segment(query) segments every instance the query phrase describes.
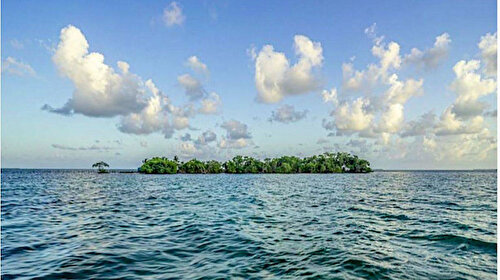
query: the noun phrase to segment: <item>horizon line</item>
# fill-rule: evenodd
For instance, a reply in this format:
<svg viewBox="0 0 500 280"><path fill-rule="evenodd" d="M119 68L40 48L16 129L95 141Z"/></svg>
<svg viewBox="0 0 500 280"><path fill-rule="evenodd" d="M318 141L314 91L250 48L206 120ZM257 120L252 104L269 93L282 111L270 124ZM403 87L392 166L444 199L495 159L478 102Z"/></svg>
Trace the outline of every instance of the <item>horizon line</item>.
<svg viewBox="0 0 500 280"><path fill-rule="evenodd" d="M372 168L373 172L383 172L388 171L392 172L397 171L497 171L499 168L486 168L464 169L392 169ZM96 170L93 168L71 168L49 167L48 168L42 167L1 167L0 170L9 169L35 170ZM133 169L135 170L139 168L109 168L109 170L129 170ZM295 173L298 174L324 174L322 173Z"/></svg>

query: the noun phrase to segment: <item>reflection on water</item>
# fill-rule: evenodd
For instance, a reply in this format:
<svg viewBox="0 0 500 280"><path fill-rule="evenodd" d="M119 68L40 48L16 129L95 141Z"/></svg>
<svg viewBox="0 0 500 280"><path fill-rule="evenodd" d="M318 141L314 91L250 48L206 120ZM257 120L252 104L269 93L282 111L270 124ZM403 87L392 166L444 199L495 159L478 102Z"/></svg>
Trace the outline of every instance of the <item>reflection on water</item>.
<svg viewBox="0 0 500 280"><path fill-rule="evenodd" d="M136 279L141 277L162 279L172 277L193 279L205 277L262 278L388 278L395 279L450 278L496 279L496 172L378 172L370 174L281 175L277 174L255 175L182 175L96 174L90 171L2 170L2 279L35 277L93 279L97 278Z"/></svg>

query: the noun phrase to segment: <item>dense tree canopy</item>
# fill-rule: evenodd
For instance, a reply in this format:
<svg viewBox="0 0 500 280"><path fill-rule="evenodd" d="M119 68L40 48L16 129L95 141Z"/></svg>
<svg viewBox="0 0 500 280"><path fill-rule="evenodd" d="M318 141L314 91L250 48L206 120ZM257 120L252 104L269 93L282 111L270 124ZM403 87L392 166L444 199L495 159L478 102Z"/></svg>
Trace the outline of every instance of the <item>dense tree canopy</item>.
<svg viewBox="0 0 500 280"><path fill-rule="evenodd" d="M178 172L178 164L174 161L172 161L166 158L155 157L151 159L146 159L143 161L143 165L139 168L139 172L149 174L174 174Z"/></svg>
<svg viewBox="0 0 500 280"><path fill-rule="evenodd" d="M222 163L213 160L204 162L196 159L192 159L186 162L179 162L176 156L173 161L166 158L155 157L151 159L145 159L142 166L139 168L139 172L150 174L167 174L184 173L195 174L218 173L232 173L236 174L251 173L364 173L371 172L370 163L366 160L359 158L355 155L340 152L338 153L326 153L309 157L301 158L293 156L285 156L278 158L267 158L262 161L248 156L237 156L232 159Z"/></svg>

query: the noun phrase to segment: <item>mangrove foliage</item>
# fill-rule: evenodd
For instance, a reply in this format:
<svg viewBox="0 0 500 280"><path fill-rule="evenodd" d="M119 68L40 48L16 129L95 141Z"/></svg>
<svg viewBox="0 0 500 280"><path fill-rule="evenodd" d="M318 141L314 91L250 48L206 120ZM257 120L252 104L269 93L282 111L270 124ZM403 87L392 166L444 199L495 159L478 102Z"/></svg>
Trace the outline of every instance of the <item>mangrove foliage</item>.
<svg viewBox="0 0 500 280"><path fill-rule="evenodd" d="M152 174L174 174L178 173L197 174L204 174L227 173L235 174L254 173L283 173L287 174L292 173L365 173L372 172L369 161L347 153L340 152L338 153L326 153L309 157L301 158L293 156L285 156L278 158L267 158L262 161L248 156L237 156L223 163L214 160L206 161L201 161L196 159L192 159L186 162L180 162L176 156L173 160L164 157L156 157L144 160L142 166L137 170L141 173Z"/></svg>
<svg viewBox="0 0 500 280"><path fill-rule="evenodd" d="M101 161L99 162L97 162L92 165L92 168L97 168L99 174L100 173L109 173L109 171L105 169L110 165L105 162Z"/></svg>

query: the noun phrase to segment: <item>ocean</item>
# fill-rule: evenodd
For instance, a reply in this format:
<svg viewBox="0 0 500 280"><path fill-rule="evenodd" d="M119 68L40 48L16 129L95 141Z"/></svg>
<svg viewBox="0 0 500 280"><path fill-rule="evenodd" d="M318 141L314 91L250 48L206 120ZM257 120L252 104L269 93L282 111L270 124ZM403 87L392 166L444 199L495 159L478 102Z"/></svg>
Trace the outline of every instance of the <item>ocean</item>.
<svg viewBox="0 0 500 280"><path fill-rule="evenodd" d="M376 172L368 174L270 174L152 175L111 173L99 174L90 170L48 170L4 169L1 176L1 230L2 279L64 278L83 279L263 279L496 279L497 266L497 175L495 171L444 171L436 172L416 171Z"/></svg>

